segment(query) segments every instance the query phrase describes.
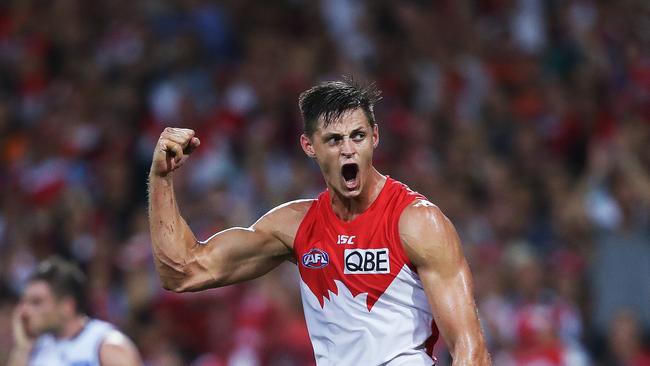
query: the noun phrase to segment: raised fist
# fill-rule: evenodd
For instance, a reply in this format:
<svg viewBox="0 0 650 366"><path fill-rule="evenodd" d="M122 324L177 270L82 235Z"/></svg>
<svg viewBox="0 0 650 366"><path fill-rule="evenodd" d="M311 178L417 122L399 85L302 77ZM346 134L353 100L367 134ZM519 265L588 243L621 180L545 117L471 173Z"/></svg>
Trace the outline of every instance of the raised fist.
<svg viewBox="0 0 650 366"><path fill-rule="evenodd" d="M161 134L154 150L152 162L151 173L163 177L182 166L189 156L200 144L200 140L194 136L195 132L191 129L166 127Z"/></svg>

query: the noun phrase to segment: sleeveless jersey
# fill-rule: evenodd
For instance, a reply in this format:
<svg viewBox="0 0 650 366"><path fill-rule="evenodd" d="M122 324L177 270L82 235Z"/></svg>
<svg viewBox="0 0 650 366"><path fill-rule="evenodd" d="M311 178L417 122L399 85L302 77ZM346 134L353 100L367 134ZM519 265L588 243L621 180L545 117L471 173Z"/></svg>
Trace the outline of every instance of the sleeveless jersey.
<svg viewBox="0 0 650 366"><path fill-rule="evenodd" d="M106 322L95 319L90 319L79 334L72 338L59 340L49 333L41 336L37 339L33 350L30 356L29 366L100 366L99 355L99 349L103 341L110 332L115 331L114 326Z"/></svg>
<svg viewBox="0 0 650 366"><path fill-rule="evenodd" d="M404 209L415 200L426 198L388 176L384 186L369 208L350 222L341 221L333 211L329 191L324 191L312 204L300 225L294 241L294 251L300 271L302 300L307 325L318 366L387 365L431 366L434 362L431 353L438 334L421 281L402 247L398 227L399 218Z"/></svg>

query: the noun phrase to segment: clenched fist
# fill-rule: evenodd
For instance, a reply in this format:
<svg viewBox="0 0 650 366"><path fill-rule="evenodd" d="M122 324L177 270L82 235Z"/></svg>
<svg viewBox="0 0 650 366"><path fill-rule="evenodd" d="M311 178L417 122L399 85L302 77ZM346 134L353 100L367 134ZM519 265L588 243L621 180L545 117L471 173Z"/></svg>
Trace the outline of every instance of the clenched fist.
<svg viewBox="0 0 650 366"><path fill-rule="evenodd" d="M167 127L161 134L154 151L152 162L151 173L163 177L182 166L189 156L200 144L200 140L194 136L195 132L191 129L179 128L173 128Z"/></svg>

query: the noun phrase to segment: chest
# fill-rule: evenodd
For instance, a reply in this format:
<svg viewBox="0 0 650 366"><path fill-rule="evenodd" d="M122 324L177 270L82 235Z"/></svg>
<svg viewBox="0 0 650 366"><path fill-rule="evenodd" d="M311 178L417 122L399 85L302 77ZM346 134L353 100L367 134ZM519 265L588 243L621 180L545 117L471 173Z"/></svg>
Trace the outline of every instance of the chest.
<svg viewBox="0 0 650 366"><path fill-rule="evenodd" d="M50 334L44 335L38 338L30 358L29 366L99 366L99 351L100 345L112 328L109 324L96 320L90 320L78 335L69 339L57 339Z"/></svg>
<svg viewBox="0 0 650 366"><path fill-rule="evenodd" d="M317 299L321 309L325 307L325 301L330 298L330 294L349 293L351 297L337 296L331 299L337 303L349 301L354 304L356 300L350 300L362 293L367 293L365 306L359 307L370 311L402 269L409 263L399 238L396 218L389 212L382 212L382 215L367 215L365 219L346 223L326 215L314 218L301 227L297 236L294 248L301 278L306 287Z"/></svg>
<svg viewBox="0 0 650 366"><path fill-rule="evenodd" d="M395 225L390 215L375 215L348 223L336 220L326 216L313 220L303 231L296 246L297 261L304 270L315 270L327 268L345 275L380 274L389 274L394 266L399 265L394 261L399 258L398 254L401 246Z"/></svg>
<svg viewBox="0 0 650 366"><path fill-rule="evenodd" d="M70 342L62 342L46 341L37 346L32 356L29 366L92 366L99 365L98 354L94 351L94 347L80 346Z"/></svg>

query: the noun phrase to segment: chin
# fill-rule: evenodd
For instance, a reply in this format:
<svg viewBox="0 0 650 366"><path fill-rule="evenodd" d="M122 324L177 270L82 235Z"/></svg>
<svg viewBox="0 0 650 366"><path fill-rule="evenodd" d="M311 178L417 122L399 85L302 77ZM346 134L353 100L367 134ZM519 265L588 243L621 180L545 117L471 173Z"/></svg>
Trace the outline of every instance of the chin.
<svg viewBox="0 0 650 366"><path fill-rule="evenodd" d="M25 329L26 334L30 337L32 337L34 338L46 333L46 330L27 326Z"/></svg>
<svg viewBox="0 0 650 366"><path fill-rule="evenodd" d="M343 197L351 199L356 198L360 196L362 191L361 186L355 188L351 190L344 186L340 188L339 193Z"/></svg>

